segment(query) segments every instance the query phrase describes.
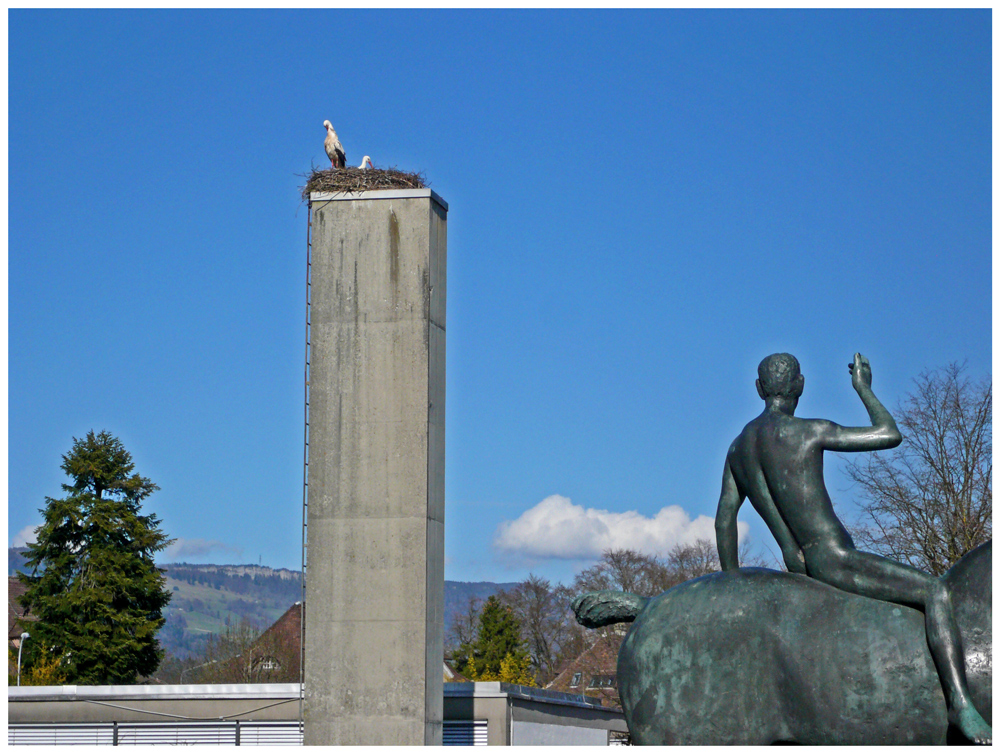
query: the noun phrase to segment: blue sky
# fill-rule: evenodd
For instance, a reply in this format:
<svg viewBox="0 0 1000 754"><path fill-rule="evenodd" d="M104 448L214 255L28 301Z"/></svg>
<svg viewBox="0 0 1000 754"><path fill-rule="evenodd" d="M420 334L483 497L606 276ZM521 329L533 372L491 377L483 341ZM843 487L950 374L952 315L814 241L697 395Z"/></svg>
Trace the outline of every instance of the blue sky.
<svg viewBox="0 0 1000 754"><path fill-rule="evenodd" d="M163 559L299 567L302 486L304 285L307 212L298 195L306 172L325 163L323 119L333 121L352 165L369 153L377 165L422 172L449 205L447 331L446 578L511 582L532 572L565 582L603 547L630 542L656 553L711 529L727 444L761 408L752 384L759 359L776 350L797 354L807 379L799 414L861 425L868 417L850 386L847 364L857 349L872 359L875 392L892 408L921 370L965 359L973 377L991 372L991 11L9 11L8 336L8 541L17 545L38 522L45 496L60 496L60 456L87 430L109 429L132 451L139 472L162 487L147 503L178 543ZM854 495L833 457L827 467L828 487L849 516ZM741 514L747 536L763 552L774 543L749 506Z"/></svg>

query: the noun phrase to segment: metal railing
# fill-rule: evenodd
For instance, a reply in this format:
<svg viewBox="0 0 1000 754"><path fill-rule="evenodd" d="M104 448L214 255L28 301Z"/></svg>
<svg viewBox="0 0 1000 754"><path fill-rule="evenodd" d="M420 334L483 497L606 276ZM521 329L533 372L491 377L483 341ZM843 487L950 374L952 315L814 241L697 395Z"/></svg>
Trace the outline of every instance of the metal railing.
<svg viewBox="0 0 1000 754"><path fill-rule="evenodd" d="M194 722L173 721L149 723L132 722L8 724L8 745L143 745L162 744L185 745L302 745L302 736L299 721L228 721Z"/></svg>
<svg viewBox="0 0 1000 754"><path fill-rule="evenodd" d="M171 721L150 723L130 722L74 723L16 723L8 725L8 745L194 745L295 746L304 744L299 721ZM443 721L443 746L487 745L487 720Z"/></svg>

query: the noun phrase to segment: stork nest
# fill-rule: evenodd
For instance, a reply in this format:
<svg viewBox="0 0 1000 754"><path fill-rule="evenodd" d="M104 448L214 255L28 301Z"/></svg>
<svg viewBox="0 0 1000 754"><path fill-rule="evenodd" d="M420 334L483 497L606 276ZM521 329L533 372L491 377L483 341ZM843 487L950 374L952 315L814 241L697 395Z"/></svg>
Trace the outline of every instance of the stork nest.
<svg viewBox="0 0 1000 754"><path fill-rule="evenodd" d="M408 189L425 188L427 185L422 174L402 172L394 168L385 169L348 167L340 169L314 169L308 177L306 184L302 189L302 199L308 202L310 193L316 192L347 193L395 189Z"/></svg>

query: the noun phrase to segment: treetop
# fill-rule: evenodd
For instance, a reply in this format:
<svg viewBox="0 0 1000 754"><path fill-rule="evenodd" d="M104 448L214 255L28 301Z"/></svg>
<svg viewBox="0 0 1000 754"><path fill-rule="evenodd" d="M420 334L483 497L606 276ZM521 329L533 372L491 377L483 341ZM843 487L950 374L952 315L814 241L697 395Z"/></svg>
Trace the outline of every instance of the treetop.
<svg viewBox="0 0 1000 754"><path fill-rule="evenodd" d="M148 479L133 473L135 466L131 456L119 439L104 430L96 434L92 429L82 440L74 437L72 449L63 456L62 469L76 481L71 485L62 485L64 490L73 493L92 492L99 500L105 492L114 496L120 496L131 502L139 502L160 488Z"/></svg>

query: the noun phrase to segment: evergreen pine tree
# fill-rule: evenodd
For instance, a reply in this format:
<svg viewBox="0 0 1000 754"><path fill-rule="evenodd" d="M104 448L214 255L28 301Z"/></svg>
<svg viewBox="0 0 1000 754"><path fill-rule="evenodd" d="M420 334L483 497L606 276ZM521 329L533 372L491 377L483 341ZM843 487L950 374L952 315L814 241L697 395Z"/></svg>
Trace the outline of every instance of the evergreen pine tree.
<svg viewBox="0 0 1000 754"><path fill-rule="evenodd" d="M475 641L468 645L461 647L458 654L468 658L462 673L473 680L500 680L502 667L505 661L526 665L528 654L520 637L520 626L510 607L504 604L495 596L490 596L484 604L479 617L478 631Z"/></svg>
<svg viewBox="0 0 1000 754"><path fill-rule="evenodd" d="M42 648L58 657L68 683L85 685L126 684L155 671L162 656L155 634L163 624L162 610L170 600L163 573L154 565L153 555L171 542L159 528L157 516L140 514L140 503L159 487L135 473L133 460L120 441L105 430L96 435L92 430L84 439L74 439L71 451L63 457L62 468L73 481L62 486L67 496L61 499L48 498L42 512L44 523L36 531L36 542L28 546L26 565L32 575L18 574L28 586L23 602L38 619L31 628L29 647Z"/></svg>

